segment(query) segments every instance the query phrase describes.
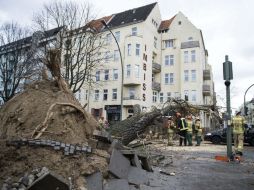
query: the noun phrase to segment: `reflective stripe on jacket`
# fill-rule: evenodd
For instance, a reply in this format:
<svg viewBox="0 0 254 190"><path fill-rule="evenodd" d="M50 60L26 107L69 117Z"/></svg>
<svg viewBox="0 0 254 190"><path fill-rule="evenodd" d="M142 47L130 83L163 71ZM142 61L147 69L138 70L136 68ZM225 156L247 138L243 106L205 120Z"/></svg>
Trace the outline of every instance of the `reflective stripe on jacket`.
<svg viewBox="0 0 254 190"><path fill-rule="evenodd" d="M233 129L233 133L236 134L242 134L244 133L244 129L245 119L241 116L236 116L234 117L233 117L232 121Z"/></svg>
<svg viewBox="0 0 254 190"><path fill-rule="evenodd" d="M192 129L193 123L191 120L186 120L187 126L187 131L191 133L192 133Z"/></svg>
<svg viewBox="0 0 254 190"><path fill-rule="evenodd" d="M179 131L187 130L187 125L185 119L186 118L183 118L179 119L178 124L178 128L181 130Z"/></svg>
<svg viewBox="0 0 254 190"><path fill-rule="evenodd" d="M202 129L201 122L200 121L196 121L195 125L195 129L197 132L197 136L201 136L202 134Z"/></svg>

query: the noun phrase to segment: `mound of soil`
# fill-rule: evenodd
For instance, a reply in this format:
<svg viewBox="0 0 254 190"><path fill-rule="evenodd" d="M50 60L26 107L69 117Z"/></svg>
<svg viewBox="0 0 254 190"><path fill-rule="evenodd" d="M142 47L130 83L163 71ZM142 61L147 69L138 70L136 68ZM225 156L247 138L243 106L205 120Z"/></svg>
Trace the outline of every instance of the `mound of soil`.
<svg viewBox="0 0 254 190"><path fill-rule="evenodd" d="M0 185L8 177L17 178L36 168L46 167L58 174L66 178L72 177L75 184L79 184L83 179L83 175L99 170L103 172L107 170L107 160L108 154L102 151L86 156L82 155L66 156L61 152L45 148L34 148L27 146L23 146L18 149L14 147L7 147L5 144L6 141L18 139L32 139L36 138L48 140L53 140L73 144L88 145L89 138L91 138L93 130L98 127L98 123L94 120L92 116L86 113L78 101L74 98L73 94L64 92L59 89L56 82L52 81L40 81L27 86L24 92L18 94L0 109Z"/></svg>

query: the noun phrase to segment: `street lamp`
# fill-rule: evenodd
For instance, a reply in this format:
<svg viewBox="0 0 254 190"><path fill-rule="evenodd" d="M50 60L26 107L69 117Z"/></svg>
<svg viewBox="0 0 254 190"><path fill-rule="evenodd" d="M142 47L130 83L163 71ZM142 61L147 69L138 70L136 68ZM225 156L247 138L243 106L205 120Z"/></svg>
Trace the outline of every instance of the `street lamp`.
<svg viewBox="0 0 254 190"><path fill-rule="evenodd" d="M122 73L121 80L121 101L120 116L120 121L122 120L123 104L123 87L124 71L122 57L122 56L119 44L115 36L108 26L106 22L104 21L106 20L101 20L101 22L105 27L112 35L113 36L118 48L119 53L120 57L121 67L121 75Z"/></svg>
<svg viewBox="0 0 254 190"><path fill-rule="evenodd" d="M253 84L249 86L245 92L244 97L244 116L248 115L247 114L246 103L246 94L251 87L254 86L254 84Z"/></svg>

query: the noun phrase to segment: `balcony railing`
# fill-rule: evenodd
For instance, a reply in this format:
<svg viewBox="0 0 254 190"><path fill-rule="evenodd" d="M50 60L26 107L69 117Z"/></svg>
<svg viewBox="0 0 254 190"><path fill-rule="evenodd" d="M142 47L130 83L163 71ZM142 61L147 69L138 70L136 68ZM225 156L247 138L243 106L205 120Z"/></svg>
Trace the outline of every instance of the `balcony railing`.
<svg viewBox="0 0 254 190"><path fill-rule="evenodd" d="M211 94L210 85L204 84L203 87L203 95L206 96L210 96Z"/></svg>
<svg viewBox="0 0 254 190"><path fill-rule="evenodd" d="M203 80L211 80L211 71L209 70L203 70Z"/></svg>
<svg viewBox="0 0 254 190"><path fill-rule="evenodd" d="M152 82L152 90L159 91L161 90L161 84L157 82Z"/></svg>
<svg viewBox="0 0 254 190"><path fill-rule="evenodd" d="M157 73L160 72L161 72L161 65L157 63L153 62L152 65L153 72Z"/></svg>
<svg viewBox="0 0 254 190"><path fill-rule="evenodd" d="M127 97L123 97L123 100L141 100L139 97L131 96Z"/></svg>

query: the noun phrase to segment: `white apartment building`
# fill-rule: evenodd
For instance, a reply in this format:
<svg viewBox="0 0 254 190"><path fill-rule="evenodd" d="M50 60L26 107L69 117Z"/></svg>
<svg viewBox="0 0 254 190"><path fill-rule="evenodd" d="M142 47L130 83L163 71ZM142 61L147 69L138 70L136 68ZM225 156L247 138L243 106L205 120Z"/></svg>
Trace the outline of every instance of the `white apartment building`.
<svg viewBox="0 0 254 190"><path fill-rule="evenodd" d="M162 20L161 17L158 2L141 7L132 9L103 18L117 39L121 51L124 74L123 85L121 83L121 62L117 45L109 31L100 23L101 19L94 21L97 28L100 28L107 43L106 51L101 53L107 57L102 66L95 71L94 75L98 85L95 89L87 88L78 95L82 104L88 103L86 109L96 117L103 117L111 122L120 120L121 97L123 100L122 120L133 114L133 105L139 104L143 111L147 111L153 106L161 107L168 97L177 97L188 100L192 104L213 106L215 103L214 88L211 67L207 61L208 53L205 47L201 30L198 29L180 12L168 20ZM212 123L209 113L200 112L200 116L203 123L206 127L210 127ZM121 95L121 88L123 88L123 98Z"/></svg>

